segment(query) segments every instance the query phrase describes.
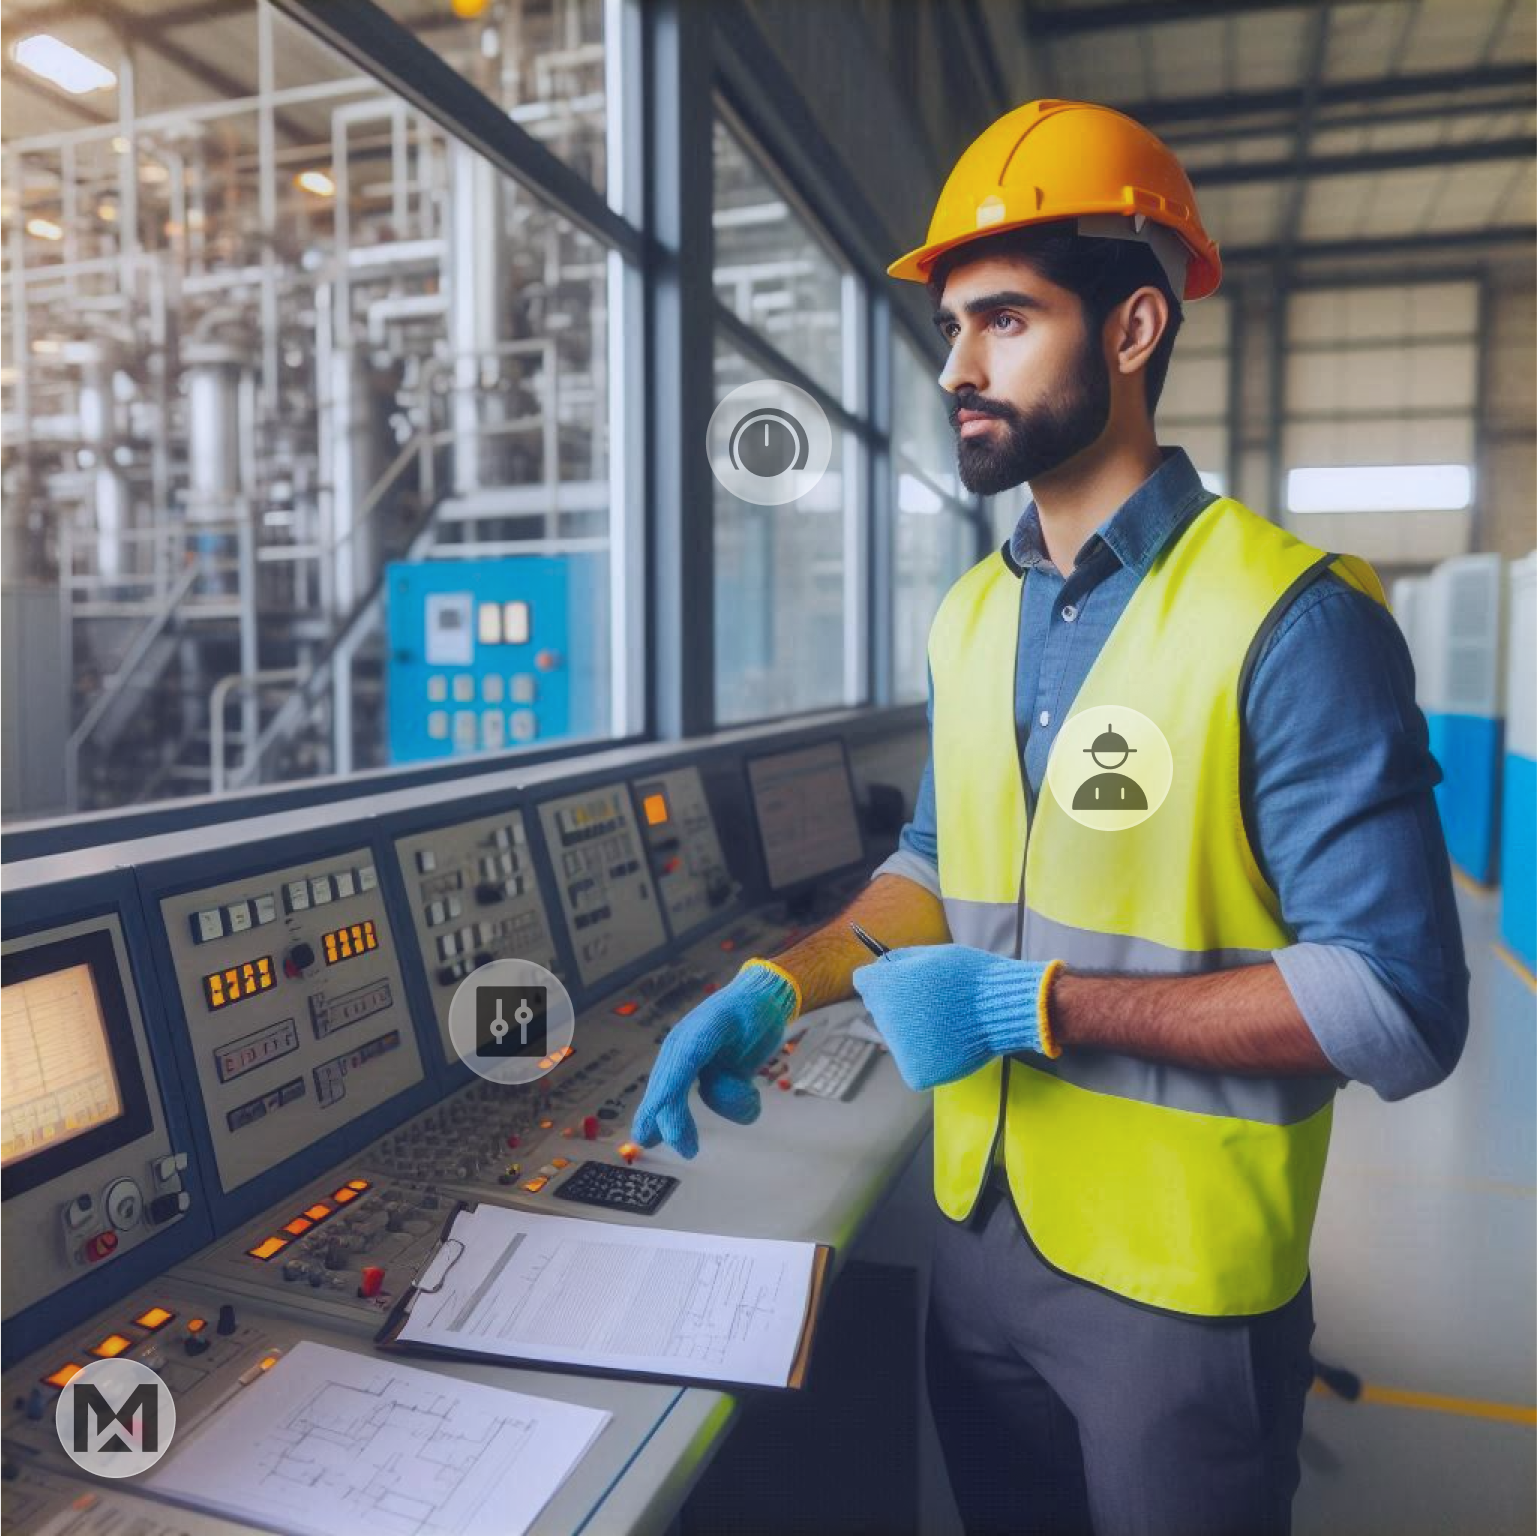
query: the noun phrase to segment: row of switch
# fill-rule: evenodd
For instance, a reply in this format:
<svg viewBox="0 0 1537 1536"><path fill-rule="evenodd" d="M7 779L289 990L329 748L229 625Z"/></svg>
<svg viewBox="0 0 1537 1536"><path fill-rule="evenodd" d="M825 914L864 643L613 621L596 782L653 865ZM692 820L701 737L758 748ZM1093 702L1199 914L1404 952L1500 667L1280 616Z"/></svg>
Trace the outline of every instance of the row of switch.
<svg viewBox="0 0 1537 1536"><path fill-rule="evenodd" d="M276 898L271 892L192 912L189 921L194 943L202 944L272 923L278 916ZM371 864L331 874L291 881L282 888L286 912L293 913L372 890L377 886L377 873Z"/></svg>
<svg viewBox="0 0 1537 1536"><path fill-rule="evenodd" d="M426 681L427 700L432 703L442 703L448 700L451 691L455 703L471 703L475 697L475 677L468 673L459 673L450 678L443 675L429 675ZM533 704L537 698L537 680L532 673L511 674L505 681L506 695L515 704ZM480 690L482 701L487 704L500 704L504 696L504 679L500 674L488 673L481 676Z"/></svg>
<svg viewBox="0 0 1537 1536"><path fill-rule="evenodd" d="M499 710L487 710L478 716L474 711L454 711L452 718L452 738L457 747L472 748L478 745L490 749L500 747L509 739L523 743L535 739L538 733L537 715L530 709L519 709L506 716ZM447 740L450 736L450 721L448 711L431 709L427 715L426 728L428 739Z"/></svg>

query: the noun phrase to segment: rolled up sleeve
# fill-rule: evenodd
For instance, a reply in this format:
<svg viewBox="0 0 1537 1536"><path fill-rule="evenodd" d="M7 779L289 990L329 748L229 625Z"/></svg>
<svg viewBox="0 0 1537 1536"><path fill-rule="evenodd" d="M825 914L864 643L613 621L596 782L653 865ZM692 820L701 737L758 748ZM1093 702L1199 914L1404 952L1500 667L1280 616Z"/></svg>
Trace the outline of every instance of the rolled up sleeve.
<svg viewBox="0 0 1537 1536"><path fill-rule="evenodd" d="M1303 1017L1335 1069L1392 1101L1436 1085L1454 1068L1466 1041L1468 976L1446 848L1432 790L1440 777L1415 698L1412 665L1398 624L1379 604L1331 575L1306 588L1282 618L1255 667L1245 711L1245 817L1255 849L1297 943L1273 955Z"/></svg>

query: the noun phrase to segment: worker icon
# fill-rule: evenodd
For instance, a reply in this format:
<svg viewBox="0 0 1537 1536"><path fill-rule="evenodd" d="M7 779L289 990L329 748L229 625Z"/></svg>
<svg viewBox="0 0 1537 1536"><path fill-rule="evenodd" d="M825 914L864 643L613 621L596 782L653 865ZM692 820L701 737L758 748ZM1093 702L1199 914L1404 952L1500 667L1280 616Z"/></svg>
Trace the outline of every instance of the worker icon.
<svg viewBox="0 0 1537 1536"><path fill-rule="evenodd" d="M468 973L455 991L448 1010L448 1036L460 1060L483 1078L506 1084L529 1083L551 1071L570 1051L574 1033L575 1009L558 976L530 960L494 960Z"/></svg>
<svg viewBox="0 0 1537 1536"><path fill-rule="evenodd" d="M1121 705L1097 705L1072 712L1061 727L1047 762L1047 779L1054 802L1080 825L1102 831L1123 831L1140 824L1158 811L1169 791L1173 776L1173 761L1168 742L1155 722L1137 711Z"/></svg>
<svg viewBox="0 0 1537 1536"><path fill-rule="evenodd" d="M1146 796L1137 781L1118 771L1137 749L1129 745L1125 738L1111 728L1098 735L1090 746L1083 749L1103 771L1085 780L1074 794L1072 805L1073 810L1127 812L1146 811L1148 807Z"/></svg>

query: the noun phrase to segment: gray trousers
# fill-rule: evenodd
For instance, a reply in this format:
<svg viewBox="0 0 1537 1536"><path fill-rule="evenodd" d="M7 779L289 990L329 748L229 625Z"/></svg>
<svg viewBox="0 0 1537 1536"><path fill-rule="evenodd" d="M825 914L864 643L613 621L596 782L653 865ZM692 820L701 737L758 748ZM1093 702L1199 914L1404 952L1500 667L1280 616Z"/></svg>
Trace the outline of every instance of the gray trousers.
<svg viewBox="0 0 1537 1536"><path fill-rule="evenodd" d="M1011 1201L991 1182L969 1227L938 1217L927 1324L926 1363L928 1391L955 1499L969 1536L1286 1536L1299 1473L1297 1450L1311 1369L1311 1284L1274 1312L1244 1320L1200 1320L1154 1311L1068 1278L1046 1266L1027 1239Z"/></svg>

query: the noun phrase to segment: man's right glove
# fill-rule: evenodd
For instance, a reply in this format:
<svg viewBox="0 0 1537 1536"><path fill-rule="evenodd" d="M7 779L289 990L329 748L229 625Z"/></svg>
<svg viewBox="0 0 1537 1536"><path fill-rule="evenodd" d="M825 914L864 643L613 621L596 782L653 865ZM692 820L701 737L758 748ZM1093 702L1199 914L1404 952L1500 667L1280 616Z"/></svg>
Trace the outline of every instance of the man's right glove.
<svg viewBox="0 0 1537 1536"><path fill-rule="evenodd" d="M687 1098L697 1078L702 1100L720 1115L740 1124L751 1124L761 1112L761 1100L751 1076L781 1045L788 1024L799 1014L801 1001L798 984L783 969L766 960L748 960L729 985L697 1006L669 1032L660 1050L631 1129L632 1140L651 1148L663 1139L687 1160L696 1156L699 1138Z"/></svg>

